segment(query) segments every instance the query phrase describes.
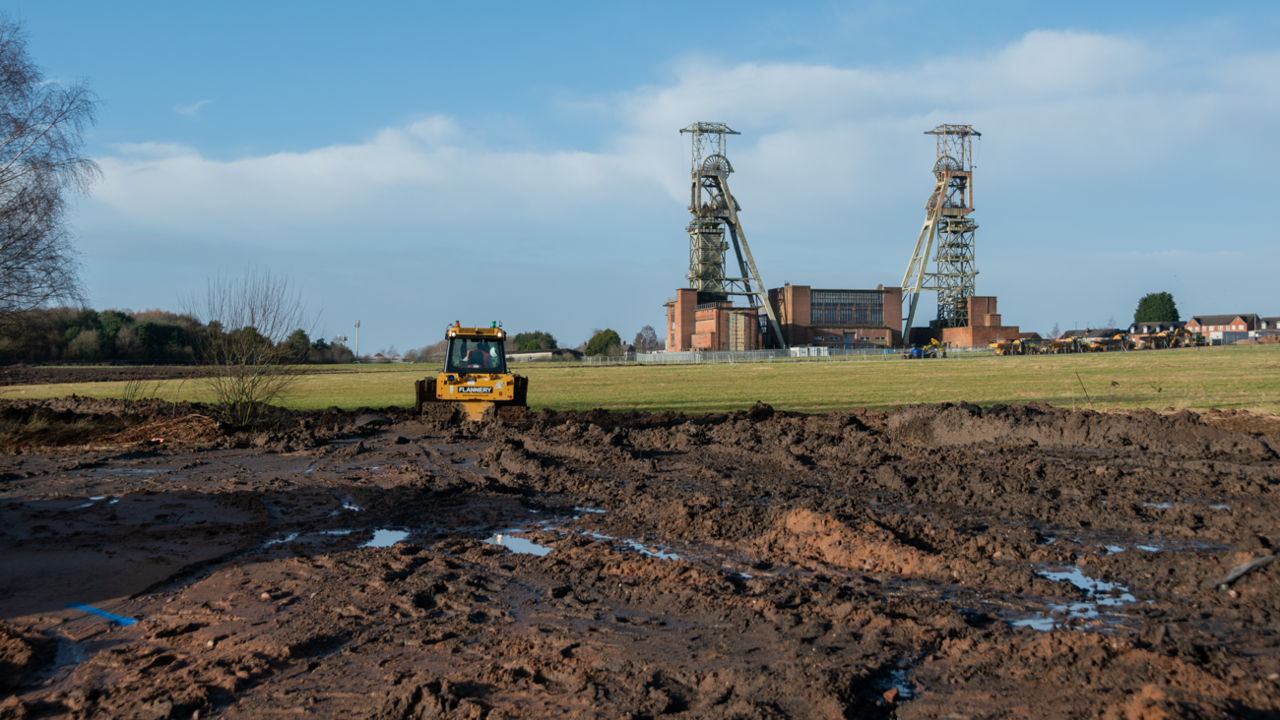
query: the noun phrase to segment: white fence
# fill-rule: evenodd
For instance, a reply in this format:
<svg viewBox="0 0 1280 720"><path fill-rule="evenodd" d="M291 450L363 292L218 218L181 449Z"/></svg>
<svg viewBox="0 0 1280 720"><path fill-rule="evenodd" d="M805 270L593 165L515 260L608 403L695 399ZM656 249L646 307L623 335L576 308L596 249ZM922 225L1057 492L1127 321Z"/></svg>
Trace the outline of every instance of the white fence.
<svg viewBox="0 0 1280 720"><path fill-rule="evenodd" d="M798 347L785 350L767 350L743 352L683 352L633 353L623 356L585 356L582 360L583 365L661 364L732 364L794 362L854 362L897 361L902 359L902 349L888 350L880 348L863 348L851 349L816 347ZM948 349L946 360L995 355L990 348L967 348L963 349Z"/></svg>

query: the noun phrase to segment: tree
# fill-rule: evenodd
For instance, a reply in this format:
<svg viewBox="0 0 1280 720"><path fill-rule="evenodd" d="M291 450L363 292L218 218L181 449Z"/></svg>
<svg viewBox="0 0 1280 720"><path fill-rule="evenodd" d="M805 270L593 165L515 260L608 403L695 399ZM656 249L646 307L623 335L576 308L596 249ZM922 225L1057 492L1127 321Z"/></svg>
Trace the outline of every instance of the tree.
<svg viewBox="0 0 1280 720"><path fill-rule="evenodd" d="M586 345L585 354L591 356L597 356L607 354L611 348L616 348L622 346L622 342L620 337L617 332L611 329L606 329L601 331L597 331Z"/></svg>
<svg viewBox="0 0 1280 720"><path fill-rule="evenodd" d="M27 53L26 36L21 25L0 13L0 322L9 322L15 313L59 302L82 303L77 258L67 217L69 196L86 192L100 173L94 161L80 156L84 130L94 122L97 100L83 82L46 81Z"/></svg>
<svg viewBox="0 0 1280 720"><path fill-rule="evenodd" d="M521 352L534 352L542 350L552 350L558 347L556 339L549 333L538 331L524 332L516 334L513 339L514 344L517 350Z"/></svg>
<svg viewBox="0 0 1280 720"><path fill-rule="evenodd" d="M204 296L193 296L184 301L188 313L207 326L208 330L202 339L200 353L205 363L213 366L214 371L207 381L224 420L237 426L249 426L256 422L264 406L282 397L298 377L282 366L290 360L285 342L291 333L310 324L298 293L291 289L287 280L273 276L268 272L249 269L241 278L220 276L209 279Z"/></svg>
<svg viewBox="0 0 1280 720"><path fill-rule="evenodd" d="M1178 322L1180 318L1173 296L1167 292L1146 294L1140 300L1134 316L1135 323L1154 322Z"/></svg>
<svg viewBox="0 0 1280 720"><path fill-rule="evenodd" d="M426 362L438 362L443 361L447 352L447 340L442 340L438 342L424 347L420 351L420 357L424 358Z"/></svg>
<svg viewBox="0 0 1280 720"><path fill-rule="evenodd" d="M637 335L633 343L636 353L648 353L657 352L663 349L663 341L659 340L653 327L646 324Z"/></svg>
<svg viewBox="0 0 1280 720"><path fill-rule="evenodd" d="M301 364L308 362L311 348L311 340L305 330L298 328L285 340L283 349L286 363Z"/></svg>
<svg viewBox="0 0 1280 720"><path fill-rule="evenodd" d="M1050 338L1054 339L1058 338L1061 334L1060 326L1056 321L1050 333Z"/></svg>

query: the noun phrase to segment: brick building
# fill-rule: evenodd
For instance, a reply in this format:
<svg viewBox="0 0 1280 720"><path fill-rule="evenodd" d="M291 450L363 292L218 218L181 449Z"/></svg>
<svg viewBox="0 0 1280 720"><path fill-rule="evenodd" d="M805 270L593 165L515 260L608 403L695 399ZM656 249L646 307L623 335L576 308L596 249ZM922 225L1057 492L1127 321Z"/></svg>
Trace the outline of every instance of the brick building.
<svg viewBox="0 0 1280 720"><path fill-rule="evenodd" d="M732 351L736 352L757 350L762 348L757 311L750 308L733 307L732 303L718 302L698 304L697 299L698 292L693 289L679 289L676 296L664 305L667 317L666 330L666 347L668 352L678 352L694 350L705 351Z"/></svg>
<svg viewBox="0 0 1280 720"><path fill-rule="evenodd" d="M1238 314L1236 315L1204 315L1191 317L1187 322L1185 328L1188 333L1201 333L1205 339L1212 341L1225 339L1223 333L1249 333L1259 329L1260 319L1256 314ZM1235 339L1239 339L1239 335L1230 335Z"/></svg>
<svg viewBox="0 0 1280 720"><path fill-rule="evenodd" d="M778 318L784 338L789 346L806 345L841 348L873 347L877 346L892 347L901 345L902 294L900 288L880 286L873 290L851 289L815 289L805 286L787 284L783 287L769 290L768 297Z"/></svg>
<svg viewBox="0 0 1280 720"><path fill-rule="evenodd" d="M1020 332L1019 326L1004 326L998 308L996 296L972 296L967 298L970 325L966 327L945 328L934 333L945 346L958 348L969 347L985 347L996 340L1039 339L1040 335L1034 332Z"/></svg>

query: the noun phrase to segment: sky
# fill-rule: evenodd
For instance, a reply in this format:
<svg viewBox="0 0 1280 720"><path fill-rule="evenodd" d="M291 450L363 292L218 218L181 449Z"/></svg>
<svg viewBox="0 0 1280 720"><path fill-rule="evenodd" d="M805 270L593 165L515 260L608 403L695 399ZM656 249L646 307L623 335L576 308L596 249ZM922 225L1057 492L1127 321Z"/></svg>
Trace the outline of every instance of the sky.
<svg viewBox="0 0 1280 720"><path fill-rule="evenodd" d="M1280 10L1274 3L1111 2L831 3L581 3L93 2L10 0L0 7L29 32L29 51L51 81L86 80L102 102L83 149L104 171L100 182L74 205L73 219L89 302L94 308L177 309L204 292L210 277L261 269L290 280L317 321L314 336L359 335L361 353L437 343L446 324L500 321L511 332L543 330L572 348L607 326L629 340L646 324L663 331L663 303L687 282L689 142L678 130L697 120L723 122L743 134L728 140L740 217L764 284L854 288L900 285L932 188L933 138L922 133L942 123L971 124L983 134L975 144L978 295L998 295L1004 322L1039 332L1129 322L1142 294L1171 291L1182 315L1248 312L1280 316L1273 277L1280 253L1274 234L1273 133L1280 117ZM925 320L934 316L930 293L920 301Z"/></svg>

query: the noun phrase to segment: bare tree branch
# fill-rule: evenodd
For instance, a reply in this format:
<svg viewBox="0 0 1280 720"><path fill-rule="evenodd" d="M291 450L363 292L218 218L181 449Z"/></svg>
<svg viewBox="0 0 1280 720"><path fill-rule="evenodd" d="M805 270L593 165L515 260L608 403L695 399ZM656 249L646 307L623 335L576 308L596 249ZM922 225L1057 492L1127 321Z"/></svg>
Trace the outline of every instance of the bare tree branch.
<svg viewBox="0 0 1280 720"><path fill-rule="evenodd" d="M67 84L46 81L27 53L25 33L20 24L0 13L0 323L9 322L15 313L55 303L83 304L77 256L67 218L67 202L70 195L85 193L100 176L98 165L81 155L84 131L94 122L97 99L83 82Z"/></svg>
<svg viewBox="0 0 1280 720"><path fill-rule="evenodd" d="M287 279L274 276L269 272L247 269L241 277L217 276L209 280L204 294L183 299L184 310L208 326L200 350L203 362L218 369L207 381L217 400L225 421L238 426L254 425L265 406L281 399L299 377L284 365L290 358L285 341L294 330L314 331L315 321L309 318L299 293L291 288Z"/></svg>

